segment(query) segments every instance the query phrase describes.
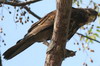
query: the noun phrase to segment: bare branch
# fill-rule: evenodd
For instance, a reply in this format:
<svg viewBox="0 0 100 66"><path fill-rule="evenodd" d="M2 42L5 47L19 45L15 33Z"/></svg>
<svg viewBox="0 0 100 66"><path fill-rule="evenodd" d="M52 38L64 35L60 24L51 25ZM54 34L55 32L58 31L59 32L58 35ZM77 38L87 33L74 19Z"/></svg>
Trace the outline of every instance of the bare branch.
<svg viewBox="0 0 100 66"><path fill-rule="evenodd" d="M41 17L40 17L36 14L30 10L31 9L26 6L24 5L26 5L40 1L42 0L30 0L32 1L22 2L6 2L0 1L0 3L1 3L13 6L23 6L21 8L27 9L25 10L30 13L32 15L38 19L41 19Z"/></svg>
<svg viewBox="0 0 100 66"><path fill-rule="evenodd" d="M75 33L82 36L86 38L97 42L100 43L100 41L97 40L84 35L80 33Z"/></svg>
<svg viewBox="0 0 100 66"><path fill-rule="evenodd" d="M36 14L30 10L31 9L26 6L21 7L27 10L27 12L28 12L32 15L38 19L41 19L41 17L40 17Z"/></svg>
<svg viewBox="0 0 100 66"><path fill-rule="evenodd" d="M65 55L65 58L70 57L71 57L75 56L76 52L77 51L73 51L71 50L65 49L65 53L64 51Z"/></svg>
<svg viewBox="0 0 100 66"><path fill-rule="evenodd" d="M23 2L8 2L0 1L0 4L5 4L13 6L23 6L33 3L40 1L42 0L29 0L31 1Z"/></svg>

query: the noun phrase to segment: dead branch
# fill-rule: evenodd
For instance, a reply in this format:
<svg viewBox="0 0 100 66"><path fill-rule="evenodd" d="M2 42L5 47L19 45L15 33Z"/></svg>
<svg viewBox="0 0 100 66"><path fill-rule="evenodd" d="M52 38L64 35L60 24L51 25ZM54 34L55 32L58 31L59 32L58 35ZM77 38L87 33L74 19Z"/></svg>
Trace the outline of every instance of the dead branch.
<svg viewBox="0 0 100 66"><path fill-rule="evenodd" d="M30 10L31 9L26 6L21 7L25 9L26 9L27 12L32 15L38 19L41 19L41 17L40 17L36 14Z"/></svg>
<svg viewBox="0 0 100 66"><path fill-rule="evenodd" d="M71 57L75 56L76 52L77 51L73 51L71 50L65 49L65 53L64 51L65 55L65 58Z"/></svg>
<svg viewBox="0 0 100 66"><path fill-rule="evenodd" d="M5 1L0 1L0 4L5 4L13 6L23 6L31 4L42 0L29 0L31 1L23 2L5 2L7 1L3 2Z"/></svg>

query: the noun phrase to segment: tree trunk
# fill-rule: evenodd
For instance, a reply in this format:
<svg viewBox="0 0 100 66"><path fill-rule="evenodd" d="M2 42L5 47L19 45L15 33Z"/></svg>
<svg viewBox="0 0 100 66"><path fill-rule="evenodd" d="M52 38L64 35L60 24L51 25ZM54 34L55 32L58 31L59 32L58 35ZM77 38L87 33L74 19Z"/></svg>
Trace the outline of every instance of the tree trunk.
<svg viewBox="0 0 100 66"><path fill-rule="evenodd" d="M69 28L69 23L71 11L72 4L72 0L56 0L57 4L57 9L54 25L54 29L52 38L49 46L47 52L46 57L45 66L61 66L62 62L66 57L66 53L64 52L66 52L65 48L67 39L67 36Z"/></svg>

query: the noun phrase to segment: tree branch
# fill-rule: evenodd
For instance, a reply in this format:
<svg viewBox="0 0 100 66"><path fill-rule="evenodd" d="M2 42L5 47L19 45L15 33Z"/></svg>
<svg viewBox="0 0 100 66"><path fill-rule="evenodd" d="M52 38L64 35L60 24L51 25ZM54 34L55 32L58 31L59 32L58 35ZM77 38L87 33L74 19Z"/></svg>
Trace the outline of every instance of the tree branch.
<svg viewBox="0 0 100 66"><path fill-rule="evenodd" d="M42 18L40 17L36 14L30 10L31 9L26 6L21 7L27 10L27 12L28 12L35 17L40 20Z"/></svg>
<svg viewBox="0 0 100 66"><path fill-rule="evenodd" d="M64 51L65 55L65 58L70 57L71 57L75 56L76 52L77 51L73 51L71 50L65 49L65 53Z"/></svg>
<svg viewBox="0 0 100 66"><path fill-rule="evenodd" d="M100 41L97 40L84 35L79 33L75 33L82 36L86 38L97 42L100 43Z"/></svg>
<svg viewBox="0 0 100 66"><path fill-rule="evenodd" d="M23 2L5 2L7 1L3 2L5 1L0 1L0 4L5 4L13 6L23 6L33 3L40 1L42 0L29 0L31 1Z"/></svg>
<svg viewBox="0 0 100 66"><path fill-rule="evenodd" d="M67 34L68 30L66 29L69 29L69 26L68 26L70 22L71 9L72 5L72 0L56 0L57 4L57 10L55 19L54 26L53 34L50 44L48 48L46 57L45 66L61 66L62 62L65 58L65 53L66 55L65 51L65 49L67 38L68 32Z"/></svg>
<svg viewBox="0 0 100 66"><path fill-rule="evenodd" d="M23 8L32 15L38 19L41 19L41 17L40 17L30 10L31 9L26 6L24 5L26 5L40 1L42 0L30 0L32 1L22 2L8 2L0 1L0 4L5 4L13 6L22 6L22 8Z"/></svg>

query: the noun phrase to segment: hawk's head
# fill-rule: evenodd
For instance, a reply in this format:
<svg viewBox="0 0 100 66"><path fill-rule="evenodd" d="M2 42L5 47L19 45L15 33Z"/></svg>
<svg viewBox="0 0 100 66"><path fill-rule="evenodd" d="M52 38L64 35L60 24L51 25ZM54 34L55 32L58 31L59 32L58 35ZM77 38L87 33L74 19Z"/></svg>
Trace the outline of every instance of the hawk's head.
<svg viewBox="0 0 100 66"><path fill-rule="evenodd" d="M73 8L72 11L73 9L72 13L72 17L71 15L73 21L74 19L76 23L77 22L78 25L81 26L82 26L88 23L95 21L96 17L97 19L98 12L93 9L86 8L82 9L84 8L76 8L78 9Z"/></svg>
<svg viewBox="0 0 100 66"><path fill-rule="evenodd" d="M96 21L95 20L98 14L98 12L93 9L86 9L86 11L88 15L88 22Z"/></svg>

